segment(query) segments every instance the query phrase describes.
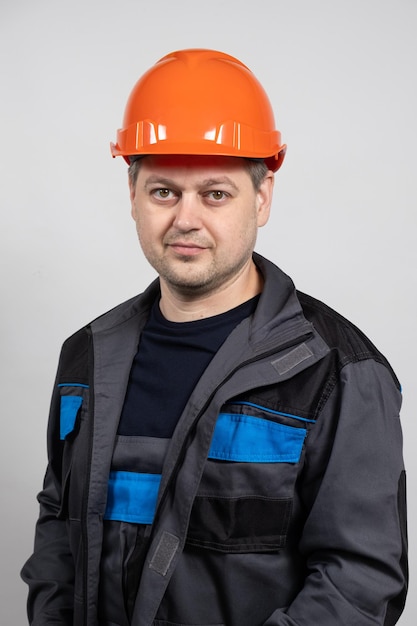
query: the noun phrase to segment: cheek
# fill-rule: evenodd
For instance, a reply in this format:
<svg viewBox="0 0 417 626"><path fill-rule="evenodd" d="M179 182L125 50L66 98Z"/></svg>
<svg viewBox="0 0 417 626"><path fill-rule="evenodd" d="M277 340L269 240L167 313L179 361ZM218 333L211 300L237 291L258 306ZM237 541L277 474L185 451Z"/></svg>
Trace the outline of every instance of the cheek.
<svg viewBox="0 0 417 626"><path fill-rule="evenodd" d="M258 218L257 213L255 209L251 210L248 210L241 218L238 222L235 221L233 230L235 234L238 234L239 238L245 241L251 241L256 234L258 226Z"/></svg>
<svg viewBox="0 0 417 626"><path fill-rule="evenodd" d="M257 232L257 227L256 222L252 217L244 219L242 215L242 219L238 221L233 220L229 223L224 223L222 229L218 228L215 233L212 232L217 243L217 248L222 250L223 254L230 258L245 255L249 250L253 248L256 240Z"/></svg>
<svg viewBox="0 0 417 626"><path fill-rule="evenodd" d="M149 212L143 211L138 214L136 218L136 228L139 239L142 245L145 245L149 247L158 245L162 240L169 226L168 221L160 216Z"/></svg>

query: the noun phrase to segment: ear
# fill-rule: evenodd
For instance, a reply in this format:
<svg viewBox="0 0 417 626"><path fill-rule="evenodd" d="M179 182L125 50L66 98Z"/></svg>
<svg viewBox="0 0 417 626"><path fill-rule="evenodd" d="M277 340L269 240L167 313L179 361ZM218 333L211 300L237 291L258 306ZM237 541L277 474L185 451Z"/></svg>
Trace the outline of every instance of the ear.
<svg viewBox="0 0 417 626"><path fill-rule="evenodd" d="M269 218L272 201L274 184L274 173L269 170L262 182L256 194L257 218L257 223L258 227L264 226L267 222Z"/></svg>
<svg viewBox="0 0 417 626"><path fill-rule="evenodd" d="M136 190L135 186L131 183L130 178L128 182L129 188L129 193L131 208L131 215L134 220L136 220L137 212L136 206L135 203L135 194Z"/></svg>

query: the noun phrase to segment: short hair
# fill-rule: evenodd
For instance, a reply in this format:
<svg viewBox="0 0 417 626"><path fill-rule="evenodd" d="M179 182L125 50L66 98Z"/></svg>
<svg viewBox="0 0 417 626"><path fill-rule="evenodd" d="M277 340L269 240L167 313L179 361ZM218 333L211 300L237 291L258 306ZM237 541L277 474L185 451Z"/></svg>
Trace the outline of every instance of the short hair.
<svg viewBox="0 0 417 626"><path fill-rule="evenodd" d="M245 158L244 161L247 170L252 180L253 185L256 192L259 191L260 186L269 171L268 167L263 159L253 159Z"/></svg>
<svg viewBox="0 0 417 626"><path fill-rule="evenodd" d="M259 190L261 184L269 170L268 167L263 159L257 159L243 158L244 162L253 184L255 191ZM129 182L132 187L135 186L140 167L140 162L143 157L135 155L130 157L129 158L129 165L128 172Z"/></svg>

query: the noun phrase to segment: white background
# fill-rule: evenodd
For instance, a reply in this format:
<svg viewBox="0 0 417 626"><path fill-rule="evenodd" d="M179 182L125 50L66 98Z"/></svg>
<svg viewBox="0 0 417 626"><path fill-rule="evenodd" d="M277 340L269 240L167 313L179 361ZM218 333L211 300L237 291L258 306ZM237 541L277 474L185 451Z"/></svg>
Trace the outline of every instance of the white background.
<svg viewBox="0 0 417 626"><path fill-rule="evenodd" d="M278 175L272 220L261 232L257 248L291 275L299 288L323 300L359 325L389 358L404 387L402 419L409 480L409 524L411 568L415 565L417 456L415 452L416 358L416 120L417 0L206 0L2 0L0 8L0 143L1 401L0 476L1 494L0 623L9 626L25 625L26 591L18 572L31 551L37 508L35 495L40 488L46 463L45 435L48 406L60 345L67 336L102 312L142 290L153 276L141 254L130 217L124 161L110 158L109 145L120 125L127 96L139 76L164 54L182 47L218 48L241 59L254 71L268 92L289 151ZM407 607L400 625L415 626L417 594L413 579Z"/></svg>

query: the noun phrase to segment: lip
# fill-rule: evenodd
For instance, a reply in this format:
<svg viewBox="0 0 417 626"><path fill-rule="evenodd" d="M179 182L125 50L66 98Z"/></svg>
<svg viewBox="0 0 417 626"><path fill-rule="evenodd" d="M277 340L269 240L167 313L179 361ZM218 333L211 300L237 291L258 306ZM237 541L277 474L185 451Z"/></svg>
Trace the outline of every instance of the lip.
<svg viewBox="0 0 417 626"><path fill-rule="evenodd" d="M200 253L205 250L205 247L200 246L196 244L188 242L176 242L169 244L169 247L177 254L181 256L194 256Z"/></svg>

